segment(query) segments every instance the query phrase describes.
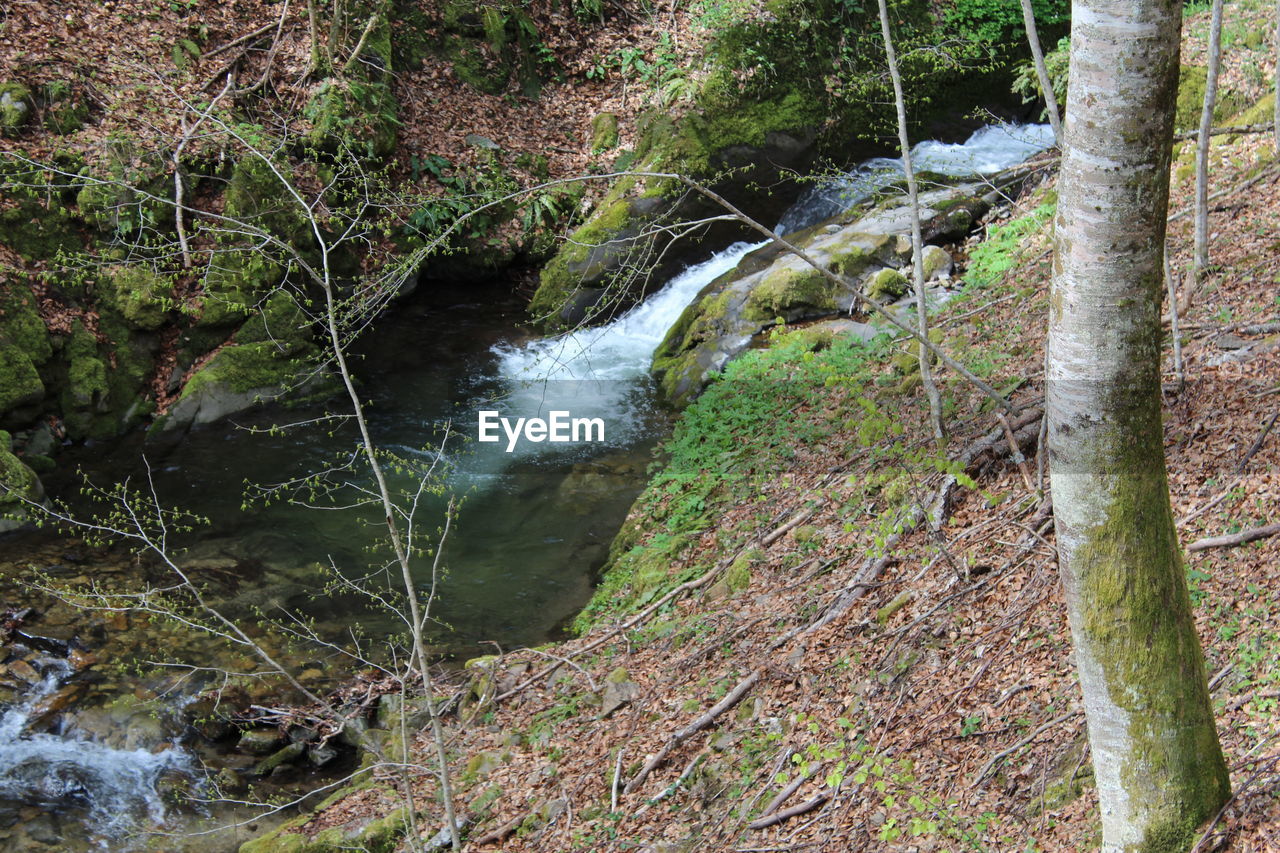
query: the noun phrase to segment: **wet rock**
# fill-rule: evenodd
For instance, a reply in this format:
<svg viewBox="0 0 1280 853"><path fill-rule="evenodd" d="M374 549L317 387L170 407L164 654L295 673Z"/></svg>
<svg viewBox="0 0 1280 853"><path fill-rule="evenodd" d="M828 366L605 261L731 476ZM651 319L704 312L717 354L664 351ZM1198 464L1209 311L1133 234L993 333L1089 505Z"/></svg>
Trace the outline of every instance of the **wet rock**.
<svg viewBox="0 0 1280 853"><path fill-rule="evenodd" d="M214 778L220 791L225 794L239 794L247 789L247 784L241 774L235 769L228 767L223 767Z"/></svg>
<svg viewBox="0 0 1280 853"><path fill-rule="evenodd" d="M14 676L29 685L33 685L38 683L43 679L32 665L27 661L23 659L18 659L7 663L7 674Z"/></svg>
<svg viewBox="0 0 1280 853"><path fill-rule="evenodd" d="M255 728L243 732L237 744L237 749L247 754L266 756L276 751L280 746L283 740L279 730L272 728Z"/></svg>
<svg viewBox="0 0 1280 853"><path fill-rule="evenodd" d="M283 765L290 764L302 757L306 750L306 744L299 742L289 744L273 753L256 764L252 771L253 775L261 777L273 774L275 770Z"/></svg>
<svg viewBox="0 0 1280 853"><path fill-rule="evenodd" d="M83 683L76 682L66 684L39 700L33 707L28 717L26 727L28 731L41 731L47 728L53 721L56 716L61 713L84 694L86 687Z"/></svg>
<svg viewBox="0 0 1280 853"><path fill-rule="evenodd" d="M312 746L307 752L307 760L313 767L320 768L325 767L338 757L339 753L337 749L326 744L322 745Z"/></svg>
<svg viewBox="0 0 1280 853"><path fill-rule="evenodd" d="M687 404L731 360L746 350L756 336L780 320L789 324L862 310L859 293L880 303L890 303L909 294L911 288L904 269L911 254L909 207L897 196L837 216L788 236L788 241L798 247L835 280L774 242L745 255L734 270L709 283L679 318L655 352L651 370L665 399L676 405ZM964 235L990 207L982 195L986 187L970 183L923 193L920 198L925 240L948 241ZM928 246L922 256L928 278L945 278L952 263L949 254L936 246Z"/></svg>

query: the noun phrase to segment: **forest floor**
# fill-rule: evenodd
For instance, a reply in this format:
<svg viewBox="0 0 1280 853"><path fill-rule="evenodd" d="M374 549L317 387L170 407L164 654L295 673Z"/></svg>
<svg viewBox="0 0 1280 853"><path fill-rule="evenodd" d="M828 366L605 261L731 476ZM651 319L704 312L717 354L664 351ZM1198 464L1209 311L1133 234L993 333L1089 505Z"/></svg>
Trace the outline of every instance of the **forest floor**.
<svg viewBox="0 0 1280 853"><path fill-rule="evenodd" d="M459 801L482 817L467 847L476 850L1086 850L1098 846L1098 810L1055 557L1033 413L1010 424L1027 460L1011 461L1003 427L968 389L949 383L952 454L981 445L973 487L955 491L944 524L918 527L886 545L885 510L930 506L944 475L919 471L928 445L922 397L894 396L902 378L890 355L859 376L861 387L829 383L787 415L785 454L745 429L732 466L745 473L746 488L728 478L708 491L716 519L681 548L667 571L684 593L666 601L650 591L642 618L596 612L593 626L580 639L475 665L461 724L451 733ZM1280 297L1280 243L1276 242L1280 181L1271 135L1217 136L1213 146L1212 266L1200 287L1190 287L1190 143L1177 152L1171 202L1170 264L1179 282L1184 387L1177 388L1171 346L1166 353L1165 440L1173 508L1182 545L1275 522L1280 498ZM1235 794L1197 850L1280 851L1280 536L1241 545L1187 550L1186 565L1221 737ZM1048 218L1035 212L1052 197L1053 175L1009 206L984 236L1010 241L1011 269L951 305L938 318L950 347L995 379L1019 385L1014 398L1030 413L1039 405L1050 263ZM368 790L315 820L308 830L355 821L395 804ZM659 541L678 489L638 501L634 517ZM861 399L898 417L905 433L877 444L855 434L869 423ZM883 471L895 465L917 465L906 502L889 488ZM1205 21L1190 19L1189 57Z"/></svg>
<svg viewBox="0 0 1280 853"><path fill-rule="evenodd" d="M956 491L945 524L921 527L885 545L885 508L915 506L887 495L883 470L928 458L886 454L887 442L869 445L838 425L858 422L859 398L893 408L907 431L894 439L901 448L928 446L921 396L895 398L892 357L871 369L883 379L876 393L837 384L795 410L785 432L797 437L784 455L749 448L737 464L754 472L743 498L718 504L717 523L694 537L670 570L673 579L699 585L636 621L604 618L581 638L533 653L515 652L474 671L464 724L452 733L461 803L492 799L469 850L771 850L898 849L1082 850L1097 847L1097 805L1045 499L1033 414L1010 423L1027 455L1022 465L1011 462L1002 426L969 391L950 383L952 453L987 438L987 450L971 468L978 487ZM1213 267L1201 288L1181 290L1184 388L1177 390L1171 357L1167 364L1165 439L1174 514L1184 548L1197 540L1275 523L1280 497L1280 315L1279 172L1270 135L1216 141L1214 186L1228 190L1213 212ZM1185 564L1235 796L1197 849L1280 850L1280 536L1243 545L1188 551ZM1030 413L1038 406L1050 260L1045 219L1017 247L1014 269L938 317L951 347L971 357L996 353L998 377L1024 379L1014 398ZM1184 271L1190 263L1190 230L1184 217L1171 228L1172 267ZM943 479L917 470L911 494L928 507ZM1046 185L1010 206L1006 223L1035 210L1053 186ZM1194 180L1175 179L1172 210L1189 206ZM741 698L709 722L703 717L723 699ZM642 497L636 512L663 515L662 498L647 506ZM344 808L313 823L352 819ZM754 829L768 812L785 819ZM547 675L553 656L571 661Z"/></svg>
<svg viewBox="0 0 1280 853"><path fill-rule="evenodd" d="M952 303L939 319L952 349L1006 387L1029 415L1009 424L1027 459L1011 460L1003 427L970 389L948 382L952 455L973 447L975 488L956 488L943 524L917 527L886 543L885 519L931 505L946 476L932 467L922 395L904 387L892 353L859 368L860 383L821 383L779 425L786 447L742 441L734 472L708 499L716 509L715 523L687 536L665 571L687 589L669 600L651 592L643 618L602 615L581 638L473 665L460 717L448 730L459 804L478 818L467 849L518 851L592 850L753 851L892 849L1086 850L1097 846L1097 805L1048 517L1043 460L1035 446L1050 263L1047 219L1035 214L1053 192L1049 176L995 218L1011 245L1012 269ZM1184 388L1178 388L1168 352L1165 434L1173 508L1182 544L1275 522L1280 498L1280 241L1280 175L1269 135L1217 137L1214 158L1213 266L1198 289L1181 273ZM1188 577L1235 795L1198 849L1280 850L1280 536L1186 553ZM610 109L631 116L620 79L600 90L566 85L563 104L510 111L504 99L462 98L444 70L429 63L408 80L404 136L423 151L466 151L465 134L487 135L507 149L552 152L552 175L577 173L589 160L589 116ZM0 47L0 68L8 69L37 36L83 46L104 3L15 1ZM400 804L377 786L355 793L315 816L304 831L363 824ZM207 41L211 48L272 21L230 12ZM1190 219L1183 215L1170 230L1172 268L1184 272L1191 261ZM1193 186L1182 156L1176 163L1171 211L1189 208ZM668 518L675 492L643 496L635 513ZM172 45L138 37L139 30L114 34L168 62ZM902 435L860 435L884 411L902 423ZM1264 50L1229 73L1270 79ZM622 47L643 38L624 27L613 36ZM95 83L107 107L116 92L107 79ZM113 60L88 54L76 61L108 67ZM305 50L294 44L288 61L305 64ZM431 751L424 734L416 746L426 765ZM289 32L305 31L300 10ZM642 544L664 535L657 523Z"/></svg>

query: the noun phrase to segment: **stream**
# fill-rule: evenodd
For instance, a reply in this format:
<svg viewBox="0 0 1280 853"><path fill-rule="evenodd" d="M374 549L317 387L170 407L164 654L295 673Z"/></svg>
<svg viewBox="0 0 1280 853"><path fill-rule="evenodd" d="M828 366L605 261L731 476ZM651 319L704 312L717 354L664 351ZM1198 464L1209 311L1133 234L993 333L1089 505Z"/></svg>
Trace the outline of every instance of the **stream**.
<svg viewBox="0 0 1280 853"><path fill-rule="evenodd" d="M419 494L414 524L419 547L434 548L451 499L459 500L440 559L419 559L418 585L432 595L432 640L440 653L461 657L547 642L586 603L613 536L645 481L652 448L670 426L647 376L652 351L696 294L758 245L738 243L685 270L647 300L608 325L546 339L530 339L518 329L525 310L506 282L469 287L432 285L397 305L355 346L355 362L375 441L402 460L388 465L393 490L414 490L416 472L431 468L442 489ZM193 431L166 453L134 436L100 447L68 448L59 458L60 473L83 468L95 482L152 483L163 504L184 506L208 520L180 538L180 564L215 586L220 606L233 617L303 613L322 638L341 638L357 626L372 639L398 630L397 620L348 590L331 589L335 570L379 584L386 575L381 508L367 506L363 475L343 473L340 466L358 454L351 424L331 423L280 432L269 429L282 420L308 421L324 412L302 409L235 416L230 423ZM157 793L165 778L200 779L200 759L184 731L113 718L114 696L143 691L126 677L98 676L85 709L37 732L31 719L74 679L64 659L32 647L22 662L34 672L27 689L0 704L0 850L128 850L127 832L190 823ZM1046 127L983 128L962 144L922 143L913 150L917 169L952 175L977 175L1013 165L1052 143ZM36 531L0 539L0 577L34 561L57 575L111 576L136 571L123 557L77 545L69 548L52 532ZM783 217L777 229L787 233L824 220L901 177L900 162L880 157L836 178L817 181ZM550 418L554 411L602 423L600 439L561 442L522 440L479 441L481 411L510 419ZM168 678L145 685L171 712L181 708L204 682ZM320 469L342 486L330 499L313 500L305 479ZM273 500L241 510L246 484L292 483L271 492ZM351 664L314 652L316 676L338 681ZM66 495L75 483L47 478L51 490ZM195 644L182 650L192 658L212 653ZM194 849L236 849L228 841ZM159 650L177 641L155 635Z"/></svg>

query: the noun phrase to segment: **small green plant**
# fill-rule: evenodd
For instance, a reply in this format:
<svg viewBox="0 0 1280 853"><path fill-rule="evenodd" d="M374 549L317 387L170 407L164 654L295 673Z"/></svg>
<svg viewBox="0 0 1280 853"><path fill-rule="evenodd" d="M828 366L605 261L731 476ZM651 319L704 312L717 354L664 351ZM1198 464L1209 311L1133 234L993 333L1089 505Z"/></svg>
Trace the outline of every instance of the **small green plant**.
<svg viewBox="0 0 1280 853"><path fill-rule="evenodd" d="M1039 231L1052 216L1056 208L1056 202L1047 201L1023 216L1013 219L1002 225L989 228L985 239L975 247L969 258L969 265L964 275L965 282L977 287L986 287L1000 280L1004 274L1015 267L1019 260L1018 251L1026 238Z"/></svg>
<svg viewBox="0 0 1280 853"><path fill-rule="evenodd" d="M1057 44L1055 48L1044 55L1044 61L1056 102L1060 108L1066 104L1070 46L1070 37L1063 37ZM1044 98L1035 64L1029 60L1017 66L1011 86L1012 92L1020 96L1023 103L1029 103ZM1041 113L1041 120L1047 120L1048 112L1047 107Z"/></svg>

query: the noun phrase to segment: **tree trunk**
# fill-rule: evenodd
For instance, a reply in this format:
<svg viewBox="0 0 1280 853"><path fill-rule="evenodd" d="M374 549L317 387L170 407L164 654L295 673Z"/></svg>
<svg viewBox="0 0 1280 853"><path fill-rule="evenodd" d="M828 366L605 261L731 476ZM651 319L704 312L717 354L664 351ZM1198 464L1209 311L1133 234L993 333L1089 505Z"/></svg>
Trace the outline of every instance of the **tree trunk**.
<svg viewBox="0 0 1280 853"><path fill-rule="evenodd" d="M1276 153L1280 157L1280 0L1276 1L1276 25L1274 37L1275 49L1275 72L1273 126Z"/></svg>
<svg viewBox="0 0 1280 853"><path fill-rule="evenodd" d="M1206 83L1199 129L1196 145L1196 184L1194 230L1193 274L1196 281L1202 279L1208 264L1208 159L1211 143L1211 131L1217 96L1218 75L1221 61L1221 39L1223 0L1213 0L1208 48Z"/></svg>
<svg viewBox="0 0 1280 853"><path fill-rule="evenodd" d="M1160 0L1075 0L1073 30L1048 341L1048 440L1060 562L1097 779L1105 851L1185 850L1200 823L1214 816L1229 795L1229 778L1218 742L1170 504L1163 448L1160 397L1162 267L1173 118L1179 67L1180 7Z"/></svg>
<svg viewBox="0 0 1280 853"><path fill-rule="evenodd" d="M1047 70L1038 34L1031 0L1021 0L1024 25L1037 76L1046 105L1046 110L1056 143L1060 145L1062 141L1062 133L1060 113L1052 83Z"/></svg>
<svg viewBox="0 0 1280 853"><path fill-rule="evenodd" d="M917 303L917 331L921 341L928 341L928 308L923 269L923 242L918 199L918 183L915 175L911 156L903 86L892 38L886 0L879 0L879 13L888 66L894 91L900 148L907 184L912 232L913 266L913 285ZM932 354L922 344L919 348L919 367L921 382L930 405L931 423L935 438L941 446L945 439L940 396L931 373Z"/></svg>

